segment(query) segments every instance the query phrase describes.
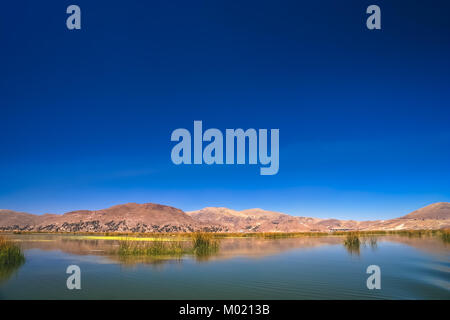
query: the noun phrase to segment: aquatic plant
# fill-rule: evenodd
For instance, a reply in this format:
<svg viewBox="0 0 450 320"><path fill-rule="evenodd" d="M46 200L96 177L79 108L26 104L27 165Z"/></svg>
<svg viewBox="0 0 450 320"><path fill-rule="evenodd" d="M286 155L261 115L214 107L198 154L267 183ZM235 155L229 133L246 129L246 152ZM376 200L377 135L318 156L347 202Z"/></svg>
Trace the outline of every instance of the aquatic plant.
<svg viewBox="0 0 450 320"><path fill-rule="evenodd" d="M213 237L213 235L209 233L199 232L193 234L193 247L194 253L198 256L202 256L209 255L218 251L219 247L219 241Z"/></svg>
<svg viewBox="0 0 450 320"><path fill-rule="evenodd" d="M199 232L191 235L191 241L169 241L163 238L151 241L121 240L119 242L119 248L118 252L119 256L181 256L187 254L193 254L197 256L206 256L217 252L219 248L219 242L212 234Z"/></svg>
<svg viewBox="0 0 450 320"><path fill-rule="evenodd" d="M19 269L25 262L25 258L21 248L15 243L4 236L0 236L0 282L7 279Z"/></svg>
<svg viewBox="0 0 450 320"><path fill-rule="evenodd" d="M377 238L373 236L371 236L367 239L368 241L366 242L368 242L370 246L373 250L377 248Z"/></svg>
<svg viewBox="0 0 450 320"><path fill-rule="evenodd" d="M118 254L121 256L161 256L165 255L170 256L178 256L192 252L192 249L188 248L180 241L163 241L159 240L151 241L138 241L120 240Z"/></svg>
<svg viewBox="0 0 450 320"><path fill-rule="evenodd" d="M22 250L18 245L4 236L0 236L0 267L7 266L14 266L19 264L23 264L25 260Z"/></svg>
<svg viewBox="0 0 450 320"><path fill-rule="evenodd" d="M348 233L346 239L344 240L344 244L348 246L357 246L359 247L361 242L360 241L358 234L356 233L350 232L352 233Z"/></svg>
<svg viewBox="0 0 450 320"><path fill-rule="evenodd" d="M355 254L359 255L360 251L360 246L361 242L359 236L359 234L355 232L349 232L344 240L344 245L350 254Z"/></svg>
<svg viewBox="0 0 450 320"><path fill-rule="evenodd" d="M444 243L450 243L450 229L442 229L444 230L439 230L439 234Z"/></svg>

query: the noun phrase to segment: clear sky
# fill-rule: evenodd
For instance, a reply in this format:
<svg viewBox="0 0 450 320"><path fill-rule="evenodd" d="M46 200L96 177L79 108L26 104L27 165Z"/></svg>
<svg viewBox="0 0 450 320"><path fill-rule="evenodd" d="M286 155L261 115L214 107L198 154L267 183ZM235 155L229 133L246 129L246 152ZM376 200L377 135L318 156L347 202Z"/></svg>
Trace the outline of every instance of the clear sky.
<svg viewBox="0 0 450 320"><path fill-rule="evenodd" d="M126 202L151 202L172 205L187 211L209 206L224 206L237 209L258 207L297 215L359 219L379 219L396 217L433 202L450 200L450 5L448 1L385 1L211 0L99 1L11 1L3 3L0 12L0 208L37 213L60 213L77 209L99 209ZM202 120L204 128L280 128L280 172L273 176L259 176L259 165L176 166L171 161L171 132L178 127L193 130L193 120ZM382 12L382 30L370 31L365 27L366 7L378 3ZM82 13L82 30L70 31L66 28L66 7L71 4L80 5Z"/></svg>

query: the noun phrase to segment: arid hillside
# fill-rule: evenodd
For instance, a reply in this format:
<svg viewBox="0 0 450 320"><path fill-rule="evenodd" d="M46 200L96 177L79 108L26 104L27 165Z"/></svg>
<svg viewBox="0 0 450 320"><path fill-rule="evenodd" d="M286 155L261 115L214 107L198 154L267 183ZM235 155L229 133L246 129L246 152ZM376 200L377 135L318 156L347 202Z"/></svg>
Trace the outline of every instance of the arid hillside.
<svg viewBox="0 0 450 320"><path fill-rule="evenodd" d="M374 230L406 230L450 228L450 203L440 202L424 207L402 217L388 220L364 221L329 219L322 219L310 217L302 217L260 209L251 209L239 211L221 207L209 207L196 211L186 213L179 209L163 205L149 203L143 204L131 203L118 205L105 209L92 211L88 210L71 211L61 215L54 214L36 215L8 210L0 210L0 231L30 231L53 232L192 232L197 231L220 232L322 232L359 230L363 231Z"/></svg>
<svg viewBox="0 0 450 320"><path fill-rule="evenodd" d="M198 222L180 210L173 207L149 203L144 204L128 203L129 204L118 205L105 209L93 211L87 210L82 210L69 212L62 215L48 214L40 216L6 210L0 210L0 230L9 231L37 231L60 232L190 232L198 230L215 231L221 231L221 227L214 227L206 226Z"/></svg>
<svg viewBox="0 0 450 320"><path fill-rule="evenodd" d="M445 220L450 219L450 203L444 202L438 202L440 203L435 203L425 207L412 212L401 219L416 219L423 220L428 219L441 220Z"/></svg>

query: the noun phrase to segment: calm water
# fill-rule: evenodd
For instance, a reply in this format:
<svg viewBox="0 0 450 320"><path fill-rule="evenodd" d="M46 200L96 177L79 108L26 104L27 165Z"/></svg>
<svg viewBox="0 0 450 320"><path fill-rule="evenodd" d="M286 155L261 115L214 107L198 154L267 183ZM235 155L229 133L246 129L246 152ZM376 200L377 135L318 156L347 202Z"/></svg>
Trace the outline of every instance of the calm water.
<svg viewBox="0 0 450 320"><path fill-rule="evenodd" d="M82 239L70 236L48 235L13 235L13 239L19 242L25 250L26 263L13 272L0 272L0 299L450 299L450 246L437 237L413 238L397 236L378 236L376 245L361 246L359 252L348 250L343 244L343 237L310 237L272 240L256 239L222 239L220 253L201 260L187 256L181 259L137 260L122 261L119 257L109 253L118 246L118 241L108 240ZM82 270L81 290L67 290L65 269L70 265L78 265ZM373 264L381 267L381 290L368 290L366 286L366 267Z"/></svg>

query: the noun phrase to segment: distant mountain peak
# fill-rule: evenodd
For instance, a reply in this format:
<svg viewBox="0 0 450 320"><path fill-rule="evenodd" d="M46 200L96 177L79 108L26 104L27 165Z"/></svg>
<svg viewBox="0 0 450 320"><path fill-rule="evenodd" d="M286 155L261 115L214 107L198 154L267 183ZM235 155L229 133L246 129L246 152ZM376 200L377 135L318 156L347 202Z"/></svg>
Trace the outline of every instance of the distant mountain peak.
<svg viewBox="0 0 450 320"><path fill-rule="evenodd" d="M9 210L0 210L0 231L30 231L53 232L191 232L200 230L218 232L310 232L319 231L323 232L343 230L390 230L450 228L450 202L440 202L426 206L400 218L387 220L363 221L313 218L294 216L288 214L256 208L239 211L223 207L207 207L200 210L188 212L169 206L151 203L130 203L115 205L105 209L95 210L81 210L68 212L62 215L52 214L37 215Z"/></svg>
<svg viewBox="0 0 450 320"><path fill-rule="evenodd" d="M450 202L437 202L439 203L434 203L414 211L402 217L402 219L435 219L439 220L450 219Z"/></svg>

